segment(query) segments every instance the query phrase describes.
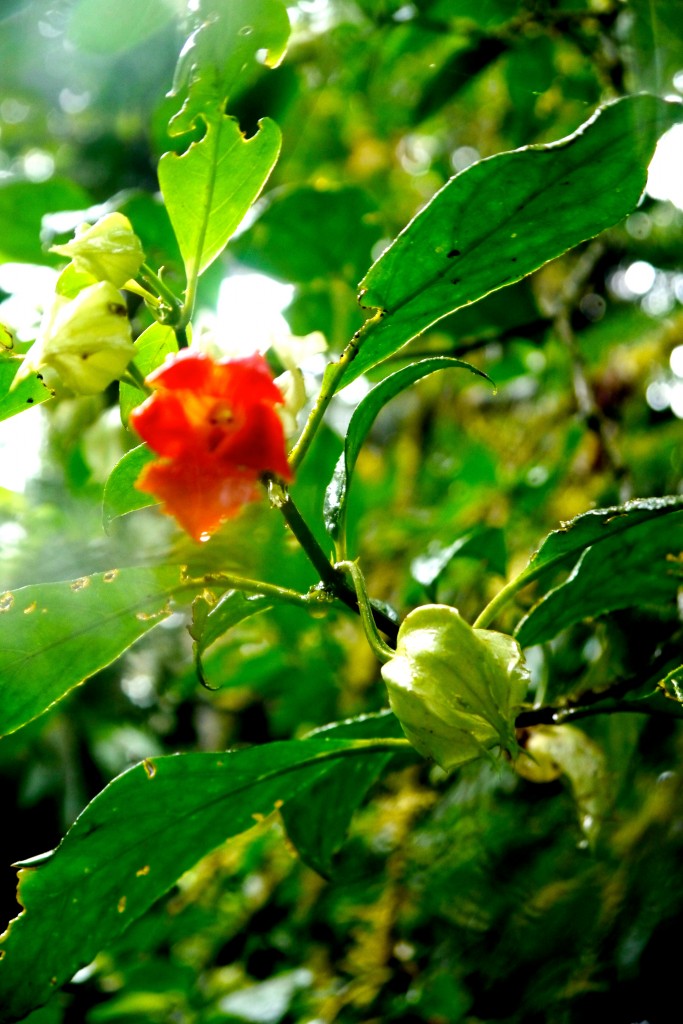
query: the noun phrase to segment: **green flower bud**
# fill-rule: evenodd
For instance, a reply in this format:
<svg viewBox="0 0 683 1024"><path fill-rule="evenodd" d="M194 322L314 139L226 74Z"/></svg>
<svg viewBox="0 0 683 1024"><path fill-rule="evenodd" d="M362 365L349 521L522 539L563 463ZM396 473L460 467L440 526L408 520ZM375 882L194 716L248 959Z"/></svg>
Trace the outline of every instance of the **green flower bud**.
<svg viewBox="0 0 683 1024"><path fill-rule="evenodd" d="M98 220L94 225L84 224L77 228L74 239L68 243L51 247L50 251L67 257L72 260L77 271L92 276L98 281L108 281L120 288L130 279L137 275L144 258L141 242L133 231L130 221L121 213L112 213Z"/></svg>
<svg viewBox="0 0 683 1024"><path fill-rule="evenodd" d="M56 372L64 385L76 394L86 395L100 393L114 380L121 377L135 354L126 307L119 291L110 282L100 282L84 289L72 300L57 296L43 323L40 336L25 356L23 365L15 378L15 384L31 373L50 368Z"/></svg>
<svg viewBox="0 0 683 1024"><path fill-rule="evenodd" d="M381 669L387 686L390 704L410 742L421 754L432 759L446 771L481 756L485 751L499 747L516 756L514 721L526 694L529 682L529 672L517 642L507 635L487 630L471 628L455 608L442 605L427 605L417 609L406 617L399 631L396 652Z"/></svg>

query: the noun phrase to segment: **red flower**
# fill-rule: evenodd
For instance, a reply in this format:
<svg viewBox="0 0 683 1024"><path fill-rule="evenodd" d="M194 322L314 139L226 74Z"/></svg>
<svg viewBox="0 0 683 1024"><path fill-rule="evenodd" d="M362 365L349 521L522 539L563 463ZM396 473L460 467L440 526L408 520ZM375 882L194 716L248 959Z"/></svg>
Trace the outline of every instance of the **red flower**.
<svg viewBox="0 0 683 1024"><path fill-rule="evenodd" d="M224 520L237 514L243 505L259 497L258 481L262 473L271 472L288 481L292 478L286 457L284 431L275 407L284 401L262 356L256 355L241 359L215 361L201 353L183 350L146 378L154 393L132 412L130 422L139 435L161 458L145 467L135 487L160 499L165 513L172 515L196 541L214 533Z"/></svg>

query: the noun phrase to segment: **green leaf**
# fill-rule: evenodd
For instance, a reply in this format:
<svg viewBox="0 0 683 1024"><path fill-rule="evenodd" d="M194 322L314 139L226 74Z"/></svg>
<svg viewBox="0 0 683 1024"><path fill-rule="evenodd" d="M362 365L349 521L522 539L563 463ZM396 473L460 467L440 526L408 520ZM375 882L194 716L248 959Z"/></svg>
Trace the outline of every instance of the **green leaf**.
<svg viewBox="0 0 683 1024"><path fill-rule="evenodd" d="M578 622L618 609L632 607L670 608L670 615L676 615L676 599L683 575L681 556L683 549L683 510L671 511L664 525L658 518L649 519L585 549L567 580L549 592L520 623L516 632L517 640L525 646L550 640L562 630Z"/></svg>
<svg viewBox="0 0 683 1024"><path fill-rule="evenodd" d="M58 179L51 179L40 183L16 181L0 187L0 258L2 262L15 261L54 266L63 261L54 254L48 253L43 247L41 239L42 218L49 213L85 209L91 205L91 199L81 187L69 181Z"/></svg>
<svg viewBox="0 0 683 1024"><path fill-rule="evenodd" d="M257 133L248 140L242 135L236 120L219 114L206 121L206 135L199 141L193 142L184 154L165 152L159 163L159 182L185 265L187 278L190 283L208 268L221 252L263 187L277 159L281 143L281 135L276 123L266 117L260 121Z"/></svg>
<svg viewBox="0 0 683 1024"><path fill-rule="evenodd" d="M235 239L231 251L241 263L289 283L302 283L341 277L354 285L368 263L372 248L381 235L379 225L373 215L373 206L366 192L356 187L315 187L307 186L269 193L267 207L250 228Z"/></svg>
<svg viewBox="0 0 683 1024"><path fill-rule="evenodd" d="M135 483L144 467L158 456L144 443L127 452L114 467L106 482L103 497L103 525L107 531L113 520L130 512L159 503L156 498L135 488Z"/></svg>
<svg viewBox="0 0 683 1024"><path fill-rule="evenodd" d="M263 64L273 69L280 63L285 53L290 32L290 25L286 7L282 0L218 0L201 0L194 7L196 12L194 20L195 29L184 47L178 62L173 87L174 95L186 88L187 94L182 110L171 120L170 128L174 136L191 130L199 117L211 110L223 110L239 79L261 69Z"/></svg>
<svg viewBox="0 0 683 1024"><path fill-rule="evenodd" d="M0 420L7 419L35 405L41 404L53 397L53 393L35 373L23 380L14 390L10 390L14 378L21 364L20 360L0 355Z"/></svg>
<svg viewBox="0 0 683 1024"><path fill-rule="evenodd" d="M434 357L411 364L392 374L371 390L354 411L349 424L343 450L325 494L324 507L324 518L327 531L336 540L343 536L350 480L361 448L378 413L391 399L422 378L436 371L455 368L463 368L490 381L488 376L468 363L452 357Z"/></svg>
<svg viewBox="0 0 683 1024"><path fill-rule="evenodd" d="M326 878L331 874L334 856L344 842L352 816L362 803L368 792L386 768L395 754L359 753L358 757L345 761L330 761L325 769L311 785L288 801L282 809L282 816L289 837L304 862ZM351 739L402 738L404 734L394 714L388 710L325 726L309 735L314 739Z"/></svg>
<svg viewBox="0 0 683 1024"><path fill-rule="evenodd" d="M573 566L577 558L586 548L614 538L643 524L675 513L683 508L683 496L672 495L658 498L632 499L623 505L591 510L562 524L560 528L550 533L544 540L523 571L514 581L517 590L547 570Z"/></svg>
<svg viewBox="0 0 683 1024"><path fill-rule="evenodd" d="M108 946L201 858L230 837L244 831L312 783L338 758L369 755L368 744L364 740L314 740L282 742L231 753L196 753L152 758L120 775L86 807L55 852L21 866L19 895L24 909L3 936L0 969L0 1020L5 1024L17 1020L43 1002L100 950Z"/></svg>
<svg viewBox="0 0 683 1024"><path fill-rule="evenodd" d="M234 590L225 593L213 607L200 595L193 603L193 618L190 633L194 640L193 649L197 674L204 685L209 686L202 663L202 659L206 651L229 630L242 621L272 608L274 602L261 595L245 595L239 591Z"/></svg>
<svg viewBox="0 0 683 1024"><path fill-rule="evenodd" d="M158 323L153 323L135 340L136 355L133 362L144 378L164 362L166 355L177 352L178 347L174 331L171 327ZM145 399L146 395L139 389L123 382L120 386L120 398L121 416L123 423L127 424L131 411Z"/></svg>
<svg viewBox="0 0 683 1024"><path fill-rule="evenodd" d="M2 736L13 732L42 713L76 686L113 661L139 638L172 613L172 597L192 587L182 579L179 567L166 566L152 569L144 568L115 569L72 581L32 585L4 593L0 598L0 717Z"/></svg>
<svg viewBox="0 0 683 1024"><path fill-rule="evenodd" d="M451 179L378 259L361 283L360 297L364 308L377 308L381 315L369 328L364 342L343 378L342 387L393 353L411 339L449 313L527 275L564 252L620 221L636 206L646 182L648 165L659 135L683 118L683 105L644 95L623 98L603 108L571 136L549 145L530 146L482 160Z"/></svg>

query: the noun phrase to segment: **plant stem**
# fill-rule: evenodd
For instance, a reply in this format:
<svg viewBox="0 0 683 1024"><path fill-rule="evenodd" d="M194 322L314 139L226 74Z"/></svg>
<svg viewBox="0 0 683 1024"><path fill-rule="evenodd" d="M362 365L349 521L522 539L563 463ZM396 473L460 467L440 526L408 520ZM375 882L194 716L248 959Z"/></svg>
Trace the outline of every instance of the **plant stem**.
<svg viewBox="0 0 683 1024"><path fill-rule="evenodd" d="M147 395L151 394L152 390L147 384L143 375L133 360L128 366L126 372L126 376L130 379L127 381L123 377L121 382L131 383L141 391Z"/></svg>
<svg viewBox="0 0 683 1024"><path fill-rule="evenodd" d="M347 368L356 356L365 338L379 321L382 311L378 311L376 315L364 323L344 349L338 361L328 365L324 375L320 392L299 438L289 455L289 463L292 469L296 469L305 455L321 423L327 409Z"/></svg>
<svg viewBox="0 0 683 1024"><path fill-rule="evenodd" d="M316 570L325 589L355 613L361 614L358 598L353 589L349 587L342 572L332 564L301 515L289 494L281 488L277 482L269 479L271 503L280 510L287 524ZM392 642L396 641L398 626L386 613L373 606L372 613L376 625Z"/></svg>
<svg viewBox="0 0 683 1024"><path fill-rule="evenodd" d="M369 645L381 663L387 663L392 657L394 652L380 636L373 615L368 596L364 578L359 566L356 561L341 561L334 567L339 570L346 571L351 575L355 589L361 618Z"/></svg>
<svg viewBox="0 0 683 1024"><path fill-rule="evenodd" d="M202 581L208 585L217 584L225 585L229 588L252 594L260 595L300 606L310 606L314 603L308 595L300 593L292 589L261 581L246 578L222 572L208 574L202 577Z"/></svg>
<svg viewBox="0 0 683 1024"><path fill-rule="evenodd" d="M145 282L155 291L168 307L171 313L170 322L171 327L182 323L184 310L180 301L171 289L165 284L160 275L153 271L148 264L144 263L141 268L140 275Z"/></svg>

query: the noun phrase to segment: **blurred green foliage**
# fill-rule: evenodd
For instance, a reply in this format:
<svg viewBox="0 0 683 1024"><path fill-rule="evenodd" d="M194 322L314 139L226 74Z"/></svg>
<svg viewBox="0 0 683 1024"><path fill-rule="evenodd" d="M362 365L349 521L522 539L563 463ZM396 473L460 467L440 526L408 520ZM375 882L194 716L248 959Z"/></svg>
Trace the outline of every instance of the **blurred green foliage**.
<svg viewBox="0 0 683 1024"><path fill-rule="evenodd" d="M664 1024L677 1004L678 979L668 968L683 921L681 738L675 687L646 714L618 712L582 718L580 725L605 754L604 818L588 842L566 777L540 785L484 760L450 776L399 755L358 768L355 814L347 841L320 826L333 790L311 791L283 815L275 813L205 857L29 1022L165 1023L399 1024L571 1024L593 1019ZM452 604L471 622L552 530L578 514L627 499L680 493L683 479L681 347L683 343L682 211L647 195L627 220L519 282L441 320L371 375L382 380L412 355L464 357L495 380L497 391L467 374L433 374L383 408L359 454L347 510L350 552L361 555L371 594L404 613L427 600ZM320 330L335 353L363 323L356 286L375 258L450 176L483 157L563 137L587 119L599 102L645 88L664 96L681 90L683 19L677 3L605 0L478 0L300 0L288 4L293 36L285 62L273 70L254 62L235 88L229 110L249 137L265 114L283 131L282 154L253 218L199 283L199 308L214 312L222 279L253 269L295 287L285 315L296 336ZM12 862L54 847L81 810L111 779L141 759L179 751L206 752L296 738L327 723L380 710L387 704L377 665L352 614L279 605L248 617L201 653L210 692L198 684L186 614L180 611L40 718L0 742L3 920L16 915ZM165 266L170 284L182 285L180 254L158 193L157 160L178 144L166 131L179 99L167 95L187 28L177 0L97 4L84 0L15 0L0 12L0 253L4 262L57 267L47 246L70 235L91 209L118 208L132 219L152 263ZM137 442L122 428L112 390L101 398L60 400L19 416L0 440L0 471L40 444L40 467L23 489L0 480L1 590L170 561L194 573L232 571L304 592L319 580L273 510L255 504L199 548L150 508L101 524L102 487L116 461ZM607 616L586 622L555 589L567 629L528 651L537 702L555 702L626 679L646 684L681 651L675 601L681 563L672 565L665 611L630 577L631 600L620 604L620 574L631 571L615 551ZM340 394L292 488L299 507L327 552L322 504L359 391ZM498 626L511 632L537 597L565 580L554 568L501 613ZM678 519L629 555L638 570L659 546L680 545ZM18 350L33 336L3 304L0 319L16 328ZM149 325L149 314L133 300L131 311L138 333ZM42 417L42 441L21 424Z"/></svg>

